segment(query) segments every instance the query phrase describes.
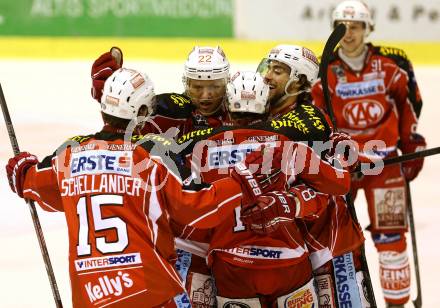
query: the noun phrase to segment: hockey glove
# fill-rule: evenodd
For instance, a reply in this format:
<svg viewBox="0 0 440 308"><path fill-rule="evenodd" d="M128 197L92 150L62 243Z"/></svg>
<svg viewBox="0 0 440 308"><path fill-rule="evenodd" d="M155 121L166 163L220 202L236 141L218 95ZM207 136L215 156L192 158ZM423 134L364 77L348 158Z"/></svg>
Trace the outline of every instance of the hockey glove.
<svg viewBox="0 0 440 308"><path fill-rule="evenodd" d="M340 164L344 168L351 172L355 170L359 164L359 149L356 143L348 134L341 132L333 132L330 136L330 140L332 143L331 149L329 151L328 155L331 161L337 160Z"/></svg>
<svg viewBox="0 0 440 308"><path fill-rule="evenodd" d="M402 140L400 148L401 148L403 154L413 153L419 151L426 149L426 142L424 137L420 134L414 133L408 140L404 141ZM423 167L424 159L420 158L415 160L407 161L402 163L402 170L405 177L407 181L411 181L415 179Z"/></svg>
<svg viewBox="0 0 440 308"><path fill-rule="evenodd" d="M12 191L16 193L19 197L23 198L23 187L27 170L34 165L38 164L38 160L36 156L31 154L27 152L22 152L14 157L9 159L8 163L6 166L6 170L8 181Z"/></svg>
<svg viewBox="0 0 440 308"><path fill-rule="evenodd" d="M123 61L123 55L121 49L117 47L112 47L109 52L106 52L99 57L99 58L95 60L92 66L91 73L92 83L91 94L94 99L100 102L105 81L110 76L117 70L122 67Z"/></svg>
<svg viewBox="0 0 440 308"><path fill-rule="evenodd" d="M286 183L286 177L282 170L281 162L282 162L282 147L273 147L262 145L260 149L252 152L246 156L245 164L253 171L258 182L263 192L279 190L284 190Z"/></svg>
<svg viewBox="0 0 440 308"><path fill-rule="evenodd" d="M277 159L280 155L278 150L274 151L263 145L260 149L253 152L247 156L244 162L237 163L230 173L230 176L236 180L241 186L243 194L242 203L243 206L247 206L255 204L257 197L261 195L266 191L273 190L272 188L278 183L282 173L278 173L278 166L281 159ZM275 158L272 159L272 153Z"/></svg>
<svg viewBox="0 0 440 308"><path fill-rule="evenodd" d="M275 191L267 193L257 198L257 202L254 206L244 207L242 205L241 218L242 222L255 232L259 234L269 234L277 230L282 224L291 223L298 215L300 211L300 200L296 195L292 193Z"/></svg>

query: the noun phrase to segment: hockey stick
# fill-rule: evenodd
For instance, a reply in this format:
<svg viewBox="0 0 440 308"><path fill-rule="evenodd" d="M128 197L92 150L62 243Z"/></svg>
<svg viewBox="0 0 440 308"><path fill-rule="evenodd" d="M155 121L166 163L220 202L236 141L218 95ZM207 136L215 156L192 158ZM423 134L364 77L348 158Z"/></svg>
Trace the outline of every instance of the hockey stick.
<svg viewBox="0 0 440 308"><path fill-rule="evenodd" d="M346 26L341 22L332 32L324 47L324 48L319 69L319 76L321 79L321 83L328 114L335 130L337 129L336 122L330 98L328 83L328 69L331 57L335 48L345 34L346 30ZM366 259L364 243L361 246L361 263L365 277L364 278L365 283L368 294L368 299L372 308L376 308L377 306L367 261ZM358 223L357 215L351 197L350 192L346 197L348 207L353 220Z"/></svg>
<svg viewBox="0 0 440 308"><path fill-rule="evenodd" d="M53 295L55 302L57 308L63 308L62 304L61 299L52 266L39 219L38 214L36 210L34 202L31 200L26 200L30 210L34 226L43 258L50 283ZM0 83L0 103L4 118L10 140L13 149L14 155L18 155L20 152L17 140L4 95L3 90Z"/></svg>
<svg viewBox="0 0 440 308"><path fill-rule="evenodd" d="M412 301L414 305L414 307L418 308L422 308L422 299L421 282L419 266L418 258L418 254L416 238L415 229L415 225L413 212L411 194L409 181L406 185L407 191L408 213L408 217L410 226L411 238L413 252L414 264L414 269L416 277L417 293L416 299Z"/></svg>
<svg viewBox="0 0 440 308"><path fill-rule="evenodd" d="M386 166L394 164L401 163L408 161L425 157L440 154L440 147L437 147L433 148L419 151L412 153L404 154L399 156L388 158L383 160L383 165ZM357 168L351 173L355 173L362 172L362 168L360 164L359 166L355 167ZM370 164L375 164L373 160Z"/></svg>

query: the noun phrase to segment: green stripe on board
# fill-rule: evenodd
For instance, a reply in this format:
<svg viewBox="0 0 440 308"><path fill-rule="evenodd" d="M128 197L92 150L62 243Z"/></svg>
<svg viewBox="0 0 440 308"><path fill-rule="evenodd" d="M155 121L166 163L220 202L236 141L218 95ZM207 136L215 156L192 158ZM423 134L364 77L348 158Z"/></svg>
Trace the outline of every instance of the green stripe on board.
<svg viewBox="0 0 440 308"><path fill-rule="evenodd" d="M201 39L197 38L191 39L176 38L172 39L168 38L100 38L91 37L83 38L45 37L0 37L0 59L88 59L92 60L112 46L117 46L121 47L127 59L149 59L154 60L183 62L194 45L221 45L231 62L259 62L273 46L280 43L297 44L307 46L319 55L323 47L323 42L273 41L244 41L233 39ZM385 46L392 46L401 48L406 51L409 57L415 65L431 65L440 64L440 43L406 43L386 42Z"/></svg>

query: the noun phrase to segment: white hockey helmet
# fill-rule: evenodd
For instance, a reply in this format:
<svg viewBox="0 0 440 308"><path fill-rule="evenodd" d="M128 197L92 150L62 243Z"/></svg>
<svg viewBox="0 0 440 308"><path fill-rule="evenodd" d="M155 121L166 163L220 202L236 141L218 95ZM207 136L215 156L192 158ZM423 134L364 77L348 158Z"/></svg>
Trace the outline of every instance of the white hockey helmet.
<svg viewBox="0 0 440 308"><path fill-rule="evenodd" d="M138 112L141 106L145 105L148 109L148 114L152 114L154 107L154 96L155 96L153 83L146 74L132 69L121 68L116 71L105 81L102 98L101 99L101 111L107 114L118 118L130 120L137 118Z"/></svg>
<svg viewBox="0 0 440 308"><path fill-rule="evenodd" d="M309 49L301 46L295 45L279 45L271 49L267 58L269 62L270 61L275 60L285 64L290 68L290 79L293 79L293 81L298 81L300 75L305 75L310 83L312 83L317 79L319 68L319 62L317 58L313 52Z"/></svg>
<svg viewBox="0 0 440 308"><path fill-rule="evenodd" d="M214 47L204 46L206 47L195 46L189 54L184 66L184 83L187 79L204 80L215 80L224 78L227 80L229 77L229 70L230 64L223 51L220 46Z"/></svg>
<svg viewBox="0 0 440 308"><path fill-rule="evenodd" d="M259 73L248 71L240 71L235 74L227 85L227 104L228 110L232 113L240 112L260 114L264 114L268 111L269 105L268 103L269 87L265 82L263 78Z"/></svg>
<svg viewBox="0 0 440 308"><path fill-rule="evenodd" d="M365 23L366 29L366 36L374 29L374 22L372 18L371 13L368 7L364 2L356 0L347 0L338 4L334 10L332 16L332 25L335 26L336 21L357 21Z"/></svg>

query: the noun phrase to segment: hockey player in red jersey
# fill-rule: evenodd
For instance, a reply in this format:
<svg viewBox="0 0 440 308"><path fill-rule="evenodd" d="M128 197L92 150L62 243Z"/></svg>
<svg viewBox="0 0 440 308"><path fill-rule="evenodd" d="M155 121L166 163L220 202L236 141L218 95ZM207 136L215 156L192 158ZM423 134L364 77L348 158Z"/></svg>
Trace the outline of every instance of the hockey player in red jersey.
<svg viewBox="0 0 440 308"><path fill-rule="evenodd" d="M368 140L379 140L384 142L384 146L376 149L376 154L383 158L395 156L399 148L404 154L423 149L426 145L424 138L416 133L417 121L422 106L422 102L412 66L405 53L400 49L373 45L365 42L369 34L375 28L368 8L362 1L342 1L333 12L333 25L343 22L347 27L347 31L333 55L327 71L330 95L338 129L351 135L354 140L358 142L362 153L362 147ZM379 264L382 287L386 303L390 307L401 307L408 301L410 294L410 272L405 234L407 230L406 182L414 179L422 168L423 159L406 162L401 166L395 165L385 167L380 175L356 177L352 182L352 192L354 197L359 188L363 188L366 196L371 224L369 228L379 255ZM312 93L316 106L326 109L321 82L314 84Z"/></svg>
<svg viewBox="0 0 440 308"><path fill-rule="evenodd" d="M285 149L286 159L291 162L291 167L298 173L286 176L291 182L301 179L312 187L298 183L287 192L286 179L279 181L277 185L271 186L275 191L263 197L259 204L274 218L256 224L261 226L253 231L240 221L241 210L238 206L222 224L212 230L205 238L187 228L180 233L181 238L190 242L180 243L182 248L203 254L203 245L194 241L204 241L208 242L208 260L214 276L218 294L218 304L221 306L232 303L249 305L253 307L264 307L307 304L317 304L317 298L314 292L311 268L303 239L294 221L295 218L313 216L328 204L328 196L316 192L311 188L330 194L343 194L348 188L346 181L347 172L333 167L318 156L306 142L312 140L326 141L330 131L323 115L315 108L298 110L296 120L287 118L258 125L255 120L267 117L267 97L268 87L257 73L242 73L235 74L232 82L228 86L228 106L233 122L244 125L240 127L227 127L220 129L206 129L191 132L181 137L180 142L191 140L192 144L186 150L192 153L192 166L202 166L202 177L207 180L224 177L229 169L244 159L247 154L265 144L269 147L280 147ZM189 290L194 306L200 306L199 300L202 295L190 286ZM310 168L314 161L318 173L313 173ZM289 160L289 154L296 153L296 159ZM290 140L303 141L307 144L291 142ZM270 229L276 230L270 234L265 233ZM190 273L189 279L193 279L195 273ZM207 147L199 146L198 140ZM245 125L254 121L254 125ZM206 281L210 278L205 276Z"/></svg>
<svg viewBox="0 0 440 308"><path fill-rule="evenodd" d="M209 184L182 183L180 170L173 157L177 144L172 140L159 135L150 134L145 136L133 135L128 131L129 125L138 123L138 116L145 116L154 109L154 95L152 83L145 74L130 69L117 69L105 83L100 105L105 126L96 134L71 138L53 154L39 162L35 156L24 152L9 160L6 170L11 187L20 197L35 200L44 210L65 212L69 235L69 265L73 307L172 307L171 298L184 290L180 277L173 266L176 256L170 219L195 227L206 228L214 227L241 202L243 196L249 196L248 200L255 200L256 196L247 188L249 178L233 172L234 179L227 177Z"/></svg>
<svg viewBox="0 0 440 308"><path fill-rule="evenodd" d="M195 128L202 127L218 127L229 120L224 106L226 87L229 77L229 62L221 47L195 46L189 54L184 66L184 72L182 80L185 88L184 94L172 93L165 93L156 95L156 109L144 127L143 132L163 133L167 132L169 128L174 127L178 129L180 135ZM113 71L122 66L123 61L122 52L119 48L113 47L110 51L103 54L93 63L91 72L92 82L92 95L98 102L102 94L103 83Z"/></svg>
<svg viewBox="0 0 440 308"><path fill-rule="evenodd" d="M354 252L354 261L356 265L356 270L360 268L357 251L363 243L364 239L360 226L353 220L343 196L328 196L328 205L313 219L301 219L298 223L308 248L311 261L318 287L320 301L320 305L324 307L335 307L336 300L333 291L336 287L332 275L332 259L339 260L340 256ZM290 118L295 119L301 110L312 110L311 86L317 80L318 70L318 60L312 51L304 47L293 45L278 45L271 50L266 58L262 60L258 69L264 76L270 87L269 99L271 106L270 110L272 121L278 121L284 118ZM356 284L356 280L353 280L350 286L352 292L350 301L345 304L354 306L362 300ZM336 142L350 137L341 134L329 132L327 138ZM356 164L352 164L349 169L353 168Z"/></svg>

